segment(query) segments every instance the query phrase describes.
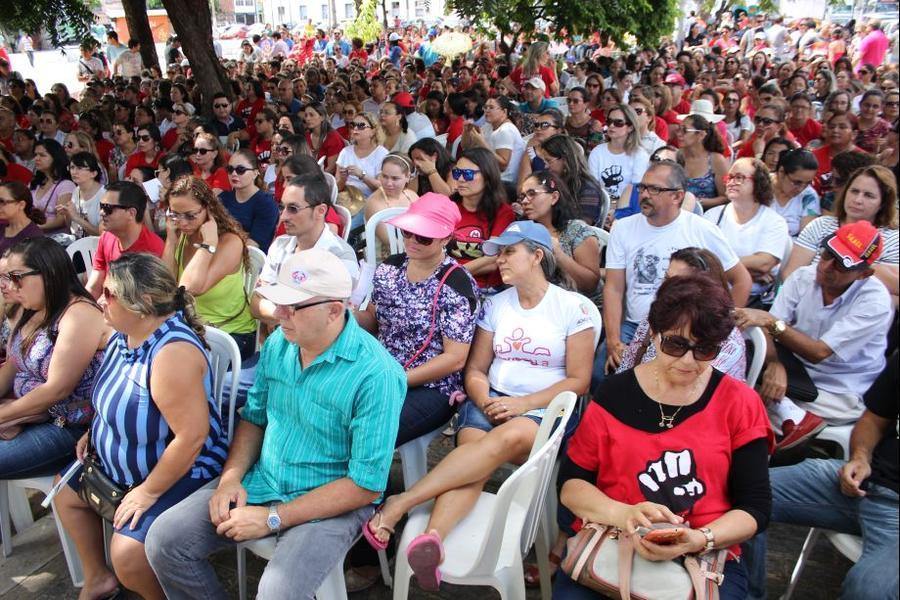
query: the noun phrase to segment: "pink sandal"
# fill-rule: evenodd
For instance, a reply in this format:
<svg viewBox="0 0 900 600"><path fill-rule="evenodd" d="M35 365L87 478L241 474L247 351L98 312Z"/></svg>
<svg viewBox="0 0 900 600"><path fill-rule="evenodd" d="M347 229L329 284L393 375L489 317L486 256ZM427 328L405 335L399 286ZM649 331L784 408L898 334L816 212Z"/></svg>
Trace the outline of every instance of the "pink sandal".
<svg viewBox="0 0 900 600"><path fill-rule="evenodd" d="M382 512L383 504L374 512L378 519L377 524L374 530L370 524L371 519L365 523L362 532L364 537L367 541L375 550L380 551L385 550L389 544L389 540L382 541L376 535L379 531L384 530L388 532L393 536L395 532L393 528L382 524Z"/></svg>
<svg viewBox="0 0 900 600"><path fill-rule="evenodd" d="M440 539L436 534L429 533L420 535L413 539L406 550L408 562L421 588L428 591L438 591L441 583L441 573L439 567L444 557L443 547Z"/></svg>

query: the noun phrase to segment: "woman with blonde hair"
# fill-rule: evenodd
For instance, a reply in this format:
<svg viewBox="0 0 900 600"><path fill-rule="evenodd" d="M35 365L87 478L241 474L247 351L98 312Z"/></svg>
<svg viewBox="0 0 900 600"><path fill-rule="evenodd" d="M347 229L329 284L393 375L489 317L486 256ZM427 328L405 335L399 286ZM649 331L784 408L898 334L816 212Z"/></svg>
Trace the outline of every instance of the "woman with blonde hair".
<svg viewBox="0 0 900 600"><path fill-rule="evenodd" d="M377 177L384 159L388 154L388 150L382 146L384 134L377 119L368 113L360 113L347 123L351 131L351 140L352 144L341 151L337 159L337 172L336 181L340 192L348 192L351 188L361 194L363 198L367 198L381 185Z"/></svg>
<svg viewBox="0 0 900 600"><path fill-rule="evenodd" d="M417 194L408 188L413 170L411 161L405 154L393 152L384 157L378 177L381 185L367 199L365 207L365 220L368 221L373 215L382 210L395 207L408 207L419 198ZM388 244L387 232L383 226L378 226L376 233L385 248Z"/></svg>
<svg viewBox="0 0 900 600"><path fill-rule="evenodd" d="M539 77L544 81L545 87L544 97L551 97L559 94L559 84L549 50L549 43L544 41L535 41L529 46L522 63L515 68L510 74L510 79L521 89L522 84L532 78Z"/></svg>
<svg viewBox="0 0 900 600"><path fill-rule="evenodd" d="M625 185L640 182L649 164L649 154L640 147L640 138L639 125L636 113L628 104L616 104L609 109L606 120L608 141L597 146L589 155L588 166L592 175L603 183L612 200L618 200Z"/></svg>
<svg viewBox="0 0 900 600"><path fill-rule="evenodd" d="M254 353L257 323L250 313L248 300L244 287L244 276L249 267L246 234L240 225L226 210L206 183L195 177L183 177L173 182L165 198L167 205L167 236L162 258L176 276L179 282L196 300L197 312L203 321L230 334L237 344L245 361Z"/></svg>

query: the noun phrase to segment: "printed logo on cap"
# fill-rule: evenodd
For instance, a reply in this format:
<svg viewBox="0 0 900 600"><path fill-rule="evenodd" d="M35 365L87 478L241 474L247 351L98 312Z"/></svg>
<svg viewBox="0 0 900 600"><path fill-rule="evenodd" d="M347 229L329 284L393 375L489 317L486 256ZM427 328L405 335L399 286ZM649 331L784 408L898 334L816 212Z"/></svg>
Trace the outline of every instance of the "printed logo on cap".
<svg viewBox="0 0 900 600"><path fill-rule="evenodd" d="M519 232L521 231L520 226L516 223L517 224L512 224L507 230L507 231L512 232Z"/></svg>
<svg viewBox="0 0 900 600"><path fill-rule="evenodd" d="M296 270L291 273L291 280L298 285L303 284L309 277L308 273L302 270Z"/></svg>

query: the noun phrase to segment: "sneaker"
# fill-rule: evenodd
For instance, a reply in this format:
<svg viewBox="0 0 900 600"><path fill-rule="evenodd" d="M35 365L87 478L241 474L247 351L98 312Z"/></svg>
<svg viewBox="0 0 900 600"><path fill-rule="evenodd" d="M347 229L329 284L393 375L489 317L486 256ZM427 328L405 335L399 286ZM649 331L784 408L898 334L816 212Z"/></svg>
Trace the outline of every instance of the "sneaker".
<svg viewBox="0 0 900 600"><path fill-rule="evenodd" d="M807 412L799 424L789 419L784 421L782 425L783 437L776 445L776 451L783 451L794 447L802 443L817 434L825 428L827 424L823 419L811 413Z"/></svg>

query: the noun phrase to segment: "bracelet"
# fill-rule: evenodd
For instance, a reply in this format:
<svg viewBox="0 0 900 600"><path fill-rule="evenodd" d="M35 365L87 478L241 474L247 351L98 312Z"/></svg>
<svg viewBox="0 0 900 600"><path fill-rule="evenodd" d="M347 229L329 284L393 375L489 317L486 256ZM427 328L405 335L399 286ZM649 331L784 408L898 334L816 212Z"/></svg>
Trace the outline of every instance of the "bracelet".
<svg viewBox="0 0 900 600"><path fill-rule="evenodd" d="M703 533L706 538L706 544L703 550L704 552L708 552L713 550L715 546L715 538L713 533L710 528L706 527L702 527L697 530Z"/></svg>

